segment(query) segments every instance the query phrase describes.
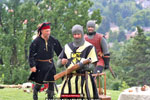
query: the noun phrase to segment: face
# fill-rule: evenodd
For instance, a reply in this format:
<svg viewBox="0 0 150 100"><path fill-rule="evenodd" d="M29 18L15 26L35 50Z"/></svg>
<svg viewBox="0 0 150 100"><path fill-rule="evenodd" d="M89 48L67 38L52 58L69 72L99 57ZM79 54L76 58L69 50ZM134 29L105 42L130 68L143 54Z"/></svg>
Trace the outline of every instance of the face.
<svg viewBox="0 0 150 100"><path fill-rule="evenodd" d="M49 29L43 29L42 31L41 29L42 35L44 38L49 38L51 30Z"/></svg>
<svg viewBox="0 0 150 100"><path fill-rule="evenodd" d="M74 39L81 39L82 36L81 33L77 33L73 34Z"/></svg>
<svg viewBox="0 0 150 100"><path fill-rule="evenodd" d="M94 32L94 28L92 27L88 27L88 32Z"/></svg>

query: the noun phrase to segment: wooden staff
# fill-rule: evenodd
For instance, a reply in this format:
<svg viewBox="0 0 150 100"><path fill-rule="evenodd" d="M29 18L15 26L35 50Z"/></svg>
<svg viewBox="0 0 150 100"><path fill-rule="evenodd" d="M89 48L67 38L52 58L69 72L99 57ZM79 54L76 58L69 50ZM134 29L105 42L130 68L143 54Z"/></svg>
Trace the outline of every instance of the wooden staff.
<svg viewBox="0 0 150 100"><path fill-rule="evenodd" d="M54 76L54 79L57 80L60 78L62 78L62 77L71 73L74 71L75 71L80 68L79 64L75 64L75 65L70 68L69 68L64 71L59 73ZM88 60L83 61L83 65L88 64L92 61L90 59L86 59Z"/></svg>
<svg viewBox="0 0 150 100"><path fill-rule="evenodd" d="M22 88L22 85L0 85L0 88Z"/></svg>

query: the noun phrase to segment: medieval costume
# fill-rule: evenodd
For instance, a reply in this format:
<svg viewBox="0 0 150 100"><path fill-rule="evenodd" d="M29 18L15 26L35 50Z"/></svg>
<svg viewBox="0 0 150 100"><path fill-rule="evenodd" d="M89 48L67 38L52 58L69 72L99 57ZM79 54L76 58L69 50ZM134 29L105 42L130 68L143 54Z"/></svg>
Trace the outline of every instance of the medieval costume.
<svg viewBox="0 0 150 100"><path fill-rule="evenodd" d="M74 41L65 45L65 46L59 57L59 59L63 59L64 58L68 59L68 63L64 66L67 68L69 68L78 63L80 63L86 59L91 59L91 65L83 65L81 64L82 67L81 68L77 70L72 72L71 74L66 76L63 81L62 84L60 91L60 97L64 94L79 94L83 96L83 98L91 98L95 99L99 98L98 95L97 89L92 76L91 75L91 70L95 65L92 63L96 63L98 59L96 54L95 47L91 44L88 42L84 40L84 35L82 26L78 25L74 25L72 29L72 33L73 35L77 33L77 34L81 34L83 36L79 39L75 39L74 37ZM85 77L85 72L88 72L88 78Z"/></svg>
<svg viewBox="0 0 150 100"><path fill-rule="evenodd" d="M39 36L34 40L33 41L30 46L29 63L31 68L34 67L36 67L36 72L32 72L29 78L29 80L34 81L36 84L34 88L33 95L34 100L37 100L37 93L40 89L42 84L47 83L49 83L49 87L47 92L50 97L48 98L52 98L52 97L54 93L54 85L53 87L54 81L54 76L56 73L56 71L53 60L54 52L54 50L57 55L57 56L61 53L62 49L62 48L58 40L51 36L49 38L47 41L41 37L42 33L41 34L41 30L46 29L50 29L49 24L45 23L43 23L41 27L38 29L39 33ZM50 90L51 92L50 94L49 92Z"/></svg>
<svg viewBox="0 0 150 100"><path fill-rule="evenodd" d="M95 30L95 22L91 20L87 22L87 29L89 28L93 28L93 31L92 32L88 32L88 33L84 35L85 40L89 42L95 46L98 58L97 66L94 70L94 73L97 73L97 71L103 72L102 71L104 67L105 69L109 68L109 66L110 52L109 54L107 43L103 35L99 33L96 33Z"/></svg>

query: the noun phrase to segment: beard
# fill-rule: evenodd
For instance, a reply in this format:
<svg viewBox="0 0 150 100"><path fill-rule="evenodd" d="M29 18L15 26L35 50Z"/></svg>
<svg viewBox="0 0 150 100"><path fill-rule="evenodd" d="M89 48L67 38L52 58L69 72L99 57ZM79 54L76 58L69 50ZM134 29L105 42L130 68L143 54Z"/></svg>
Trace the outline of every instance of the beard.
<svg viewBox="0 0 150 100"><path fill-rule="evenodd" d="M83 45L85 40L84 39L83 37L81 38L74 39L73 43L75 47L78 47Z"/></svg>

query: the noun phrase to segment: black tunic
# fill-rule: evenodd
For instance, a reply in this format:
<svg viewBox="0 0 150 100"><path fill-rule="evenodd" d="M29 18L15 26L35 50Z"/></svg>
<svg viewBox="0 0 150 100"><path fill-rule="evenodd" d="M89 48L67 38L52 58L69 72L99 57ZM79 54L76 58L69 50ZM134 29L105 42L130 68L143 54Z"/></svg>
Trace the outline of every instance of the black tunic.
<svg viewBox="0 0 150 100"><path fill-rule="evenodd" d="M34 40L33 41L30 46L29 61L30 66L31 68L35 66L37 69L37 71L36 72L32 72L29 78L29 80L33 81L40 84L43 84L43 82L47 82L54 81L54 75L56 74L56 70L52 59L52 62L53 63L47 62L42 62L37 60L46 60L51 59L53 58L54 54L54 50L57 56L61 53L62 49L62 48L58 40L51 36L50 36L47 42L46 44L46 42L43 38L39 37L38 37Z"/></svg>

